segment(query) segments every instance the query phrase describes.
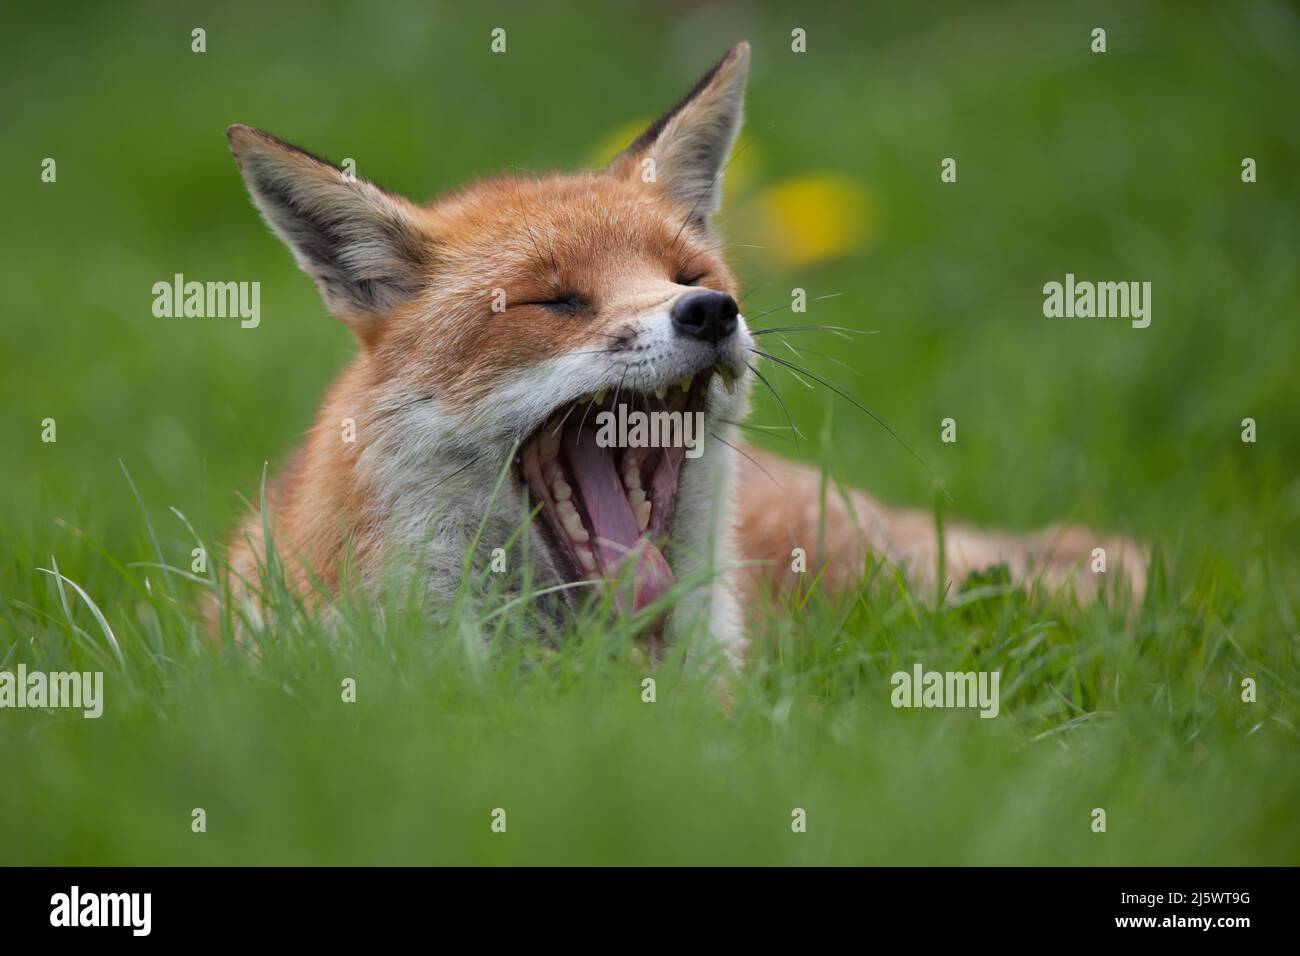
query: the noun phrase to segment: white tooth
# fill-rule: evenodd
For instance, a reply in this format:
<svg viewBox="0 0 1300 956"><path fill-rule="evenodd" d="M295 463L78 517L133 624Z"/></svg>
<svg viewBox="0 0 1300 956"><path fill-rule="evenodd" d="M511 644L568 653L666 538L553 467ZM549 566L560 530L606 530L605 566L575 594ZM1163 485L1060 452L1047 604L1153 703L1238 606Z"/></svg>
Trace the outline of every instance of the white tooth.
<svg viewBox="0 0 1300 956"><path fill-rule="evenodd" d="M642 502L634 508L634 512L636 520L638 533L643 532L647 529L652 509L652 503L647 500Z"/></svg>
<svg viewBox="0 0 1300 956"><path fill-rule="evenodd" d="M680 380L677 384L683 392L689 392L693 376L687 375Z"/></svg>
<svg viewBox="0 0 1300 956"><path fill-rule="evenodd" d="M665 397L666 389L662 384L657 386L652 390L656 398L662 401Z"/></svg>
<svg viewBox="0 0 1300 956"><path fill-rule="evenodd" d="M630 491L641 487L641 481L638 468L630 468L623 474L623 481L624 487Z"/></svg>
<svg viewBox="0 0 1300 956"><path fill-rule="evenodd" d="M629 490L627 494L627 498L634 511L643 503L647 500L644 490L638 487L634 489Z"/></svg>
<svg viewBox="0 0 1300 956"><path fill-rule="evenodd" d="M584 543L588 541L590 536L582 524L581 519L576 510L566 513L561 509L562 523L570 539L577 542Z"/></svg>
<svg viewBox="0 0 1300 956"><path fill-rule="evenodd" d="M595 393L592 399L593 402L598 405L603 403L609 390L607 386L596 393Z"/></svg>
<svg viewBox="0 0 1300 956"><path fill-rule="evenodd" d="M728 394L734 394L735 388L735 376L731 369L723 365L719 364L714 367L721 378Z"/></svg>
<svg viewBox="0 0 1300 956"><path fill-rule="evenodd" d="M594 572L596 568L595 560L592 551L586 548L579 547L575 549L579 562L585 571L589 573Z"/></svg>
<svg viewBox="0 0 1300 956"><path fill-rule="evenodd" d="M572 497L572 489L562 478L554 481L553 486L553 493L557 502L562 501L566 501Z"/></svg>

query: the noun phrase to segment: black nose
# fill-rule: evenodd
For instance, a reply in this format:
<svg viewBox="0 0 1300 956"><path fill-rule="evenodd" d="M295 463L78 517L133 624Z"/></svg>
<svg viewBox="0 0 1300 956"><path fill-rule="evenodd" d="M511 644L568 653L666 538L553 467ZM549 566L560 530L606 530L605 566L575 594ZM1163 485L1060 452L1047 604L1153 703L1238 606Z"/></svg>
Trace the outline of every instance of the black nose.
<svg viewBox="0 0 1300 956"><path fill-rule="evenodd" d="M674 326L680 333L709 342L717 342L732 334L737 327L738 304L729 294L711 290L702 290L682 295L671 308L671 316Z"/></svg>

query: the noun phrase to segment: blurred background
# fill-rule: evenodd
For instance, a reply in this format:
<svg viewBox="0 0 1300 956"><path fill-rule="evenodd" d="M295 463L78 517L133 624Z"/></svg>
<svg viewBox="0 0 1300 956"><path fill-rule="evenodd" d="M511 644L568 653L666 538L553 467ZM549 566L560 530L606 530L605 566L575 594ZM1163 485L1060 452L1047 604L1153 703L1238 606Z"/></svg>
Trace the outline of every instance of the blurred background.
<svg viewBox="0 0 1300 956"><path fill-rule="evenodd" d="M1300 574L1300 126L1300 17L1291 3L822 3L640 2L573 4L404 2L232 3L93 3L3 8L0 26L0 663L86 661L103 642L83 604L62 611L46 560L85 586L130 645L102 721L48 714L0 720L0 862L556 862L1296 862L1296 670ZM258 126L419 201L502 169L597 166L630 140L741 38L754 45L747 120L719 219L755 318L807 290L807 313L774 312L759 323L843 325L875 334L792 338L797 358L866 402L920 454L952 493L947 513L1018 529L1071 519L1142 536L1167 559L1172 584L1136 626L1092 608L1055 616L1012 604L931 614L904 597L814 620L754 666L734 721L697 694L651 710L617 690L640 673L602 672L582 643L555 665L475 670L421 630L381 630L352 646L287 641L261 662L204 653L150 575L148 533L118 460L128 467L168 560L187 565L193 540L167 507L179 508L207 541L223 540L264 467L286 456L355 344L251 206L225 142L230 123ZM891 502L930 507L936 492L927 472L878 426L842 401L774 369L768 374L807 437L798 452L776 432L760 443L820 463ZM890 668L922 659L937 666L1005 666L1006 722L892 711L883 690ZM190 280L261 282L261 325L244 330L237 319L155 318L152 287L180 273ZM1151 321L1044 318L1042 286L1070 273L1082 280L1151 282ZM527 840L494 841L484 809L507 797ZM358 675L371 707L336 707L339 673ZM222 840L191 841L189 807L209 806ZM1079 808L1110 807L1116 839L1093 840ZM1261 677L1260 709L1236 707L1241 668ZM790 843L790 806L813 808L808 841ZM777 404L759 389L754 423L783 425ZM956 419L957 443L940 442L942 419ZM506 53L491 53L491 30L506 29ZM1257 161L1257 183L1241 182L1243 158ZM1106 29L1106 53L1090 52L1094 28ZM1257 442L1240 441L1245 417L1257 421ZM45 418L57 421L57 443L40 441ZM939 180L946 157L956 159L957 182ZM205 30L206 53L191 52L193 29Z"/></svg>
<svg viewBox="0 0 1300 956"><path fill-rule="evenodd" d="M894 426L946 482L960 514L1020 528L1069 516L1174 542L1190 534L1216 543L1295 532L1300 515L1297 273L1300 130L1295 115L1300 33L1294 5L1114 3L1080 9L1029 4L827 4L796 12L779 4L687 3L567 5L409 3L235 4L85 4L58 18L38 8L6 10L0 61L6 211L0 231L4 284L0 443L6 461L0 533L47 532L54 513L111 541L134 526L116 460L126 461L147 500L176 504L208 533L226 529L266 460L279 461L308 423L323 388L354 347L250 205L223 138L229 123L255 124L420 201L509 166L537 169L598 165L675 100L736 40L754 44L747 121L721 220L753 314L788 304L796 286L813 300L802 320L876 331L855 341L801 336L802 361L849 388ZM771 376L809 439L802 454L819 460L827 447L843 476L897 502L931 503L930 478L880 429L850 407L775 370ZM1082 279L1152 282L1153 324L1042 317L1042 285L1070 272ZM261 327L246 331L235 320L154 318L151 286L178 273L202 281L261 281ZM783 423L771 397L760 396L755 423ZM1259 443L1242 445L1240 420L1257 419ZM58 444L38 442L43 418L57 419ZM958 443L940 443L942 418L958 420ZM1107 53L1091 53L1091 29L1107 29ZM957 159L957 183L939 182L944 157ZM490 52L492 28L507 30L507 53ZM1245 156L1258 161L1258 183L1239 178ZM40 181L43 158L57 160L57 183ZM791 52L793 28L806 30L807 53ZM206 30L206 53L191 52L193 28Z"/></svg>

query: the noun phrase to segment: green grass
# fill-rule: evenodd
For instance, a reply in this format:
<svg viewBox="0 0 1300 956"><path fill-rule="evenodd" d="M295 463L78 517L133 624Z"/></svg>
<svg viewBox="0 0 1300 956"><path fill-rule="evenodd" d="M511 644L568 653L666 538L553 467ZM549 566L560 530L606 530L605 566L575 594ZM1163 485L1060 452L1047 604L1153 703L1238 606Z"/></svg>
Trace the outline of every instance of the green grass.
<svg viewBox="0 0 1300 956"><path fill-rule="evenodd" d="M395 3L383 16L343 2L299 18L238 3L199 17L156 3L62 18L13 10L0 40L6 214L0 232L6 286L0 383L0 669L103 669L108 699L99 721L60 711L0 710L0 863L858 863L1297 864L1300 856L1300 322L1300 138L1290 94L1300 78L1296 15L1281 5L1118 4L1082 14L1021 5L823 9L796 23L779 6L721 7L674 21L652 6L588 7L572 16ZM419 198L504 167L580 166L612 131L665 107L738 38L755 43L747 153L722 219L756 312L784 304L796 285L818 298L806 318L880 333L808 345L853 366L856 375L808 353L805 360L867 401L928 461L954 497L944 514L1019 529L1070 518L1151 541L1157 554L1152 590L1137 607L989 587L937 606L880 568L858 596L762 609L752 660L723 708L711 678L674 658L650 672L625 627L596 608L556 641L527 637L525 606L467 600L450 618L397 597L350 601L329 625L280 602L272 633L255 646L218 648L205 641L198 609L207 586L149 565L189 569L191 548L223 541L268 461L282 461L353 344L251 209L223 142L229 122L259 125ZM869 420L773 370L773 378L808 438L796 454L901 505L931 506L935 491L925 472ZM779 260L760 212L767 187L822 172L856 183L862 194L862 240L839 256L796 267ZM1153 282L1153 326L1043 319L1041 285L1065 275ZM262 281L262 325L152 318L150 286L172 275ZM1002 671L1001 716L890 707L890 674L919 662L929 669ZM85 599L44 572L56 566L99 607L122 659ZM1108 25L1110 53L1088 54L1087 31ZM490 58L487 32L508 28L510 53ZM808 29L809 54L789 54L790 26ZM761 395L753 420L777 425L781 412ZM189 53L192 26L208 28L209 53ZM958 183L938 183L943 156L958 157ZM1259 183L1240 183L1241 157L1258 159ZM958 418L958 443L939 442L939 421ZM58 183L38 181L44 156L58 159ZM808 810L808 833L791 833L792 808ZM1245 416L1260 423L1255 445L1239 441ZM44 417L58 420L58 443L39 441ZM1258 681L1258 702L1241 702L1242 677ZM207 833L190 832L194 807L207 810ZM1094 807L1107 810L1107 833L1090 831ZM507 833L490 832L495 807L507 810ZM656 703L641 702L644 677L657 679ZM356 679L357 702L341 701L343 679Z"/></svg>

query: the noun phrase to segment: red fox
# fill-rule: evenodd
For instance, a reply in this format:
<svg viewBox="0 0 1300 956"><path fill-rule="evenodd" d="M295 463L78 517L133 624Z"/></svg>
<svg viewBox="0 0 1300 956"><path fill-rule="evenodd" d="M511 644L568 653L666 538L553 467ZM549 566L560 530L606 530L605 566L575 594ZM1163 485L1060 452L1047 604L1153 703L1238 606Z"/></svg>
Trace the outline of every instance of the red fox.
<svg viewBox="0 0 1300 956"><path fill-rule="evenodd" d="M370 587L395 549L414 556L432 591L454 594L472 541L484 559L498 548L527 557L539 588L621 579L616 608L634 614L689 580L658 627L667 640L700 623L723 652L739 660L746 645L743 608L763 589L779 591L799 579L791 554L803 547L810 577L823 570L820 585L834 590L859 581L869 555L899 563L914 582L935 586L940 538L928 513L890 510L862 493L823 494L821 474L743 445L738 435L755 381L763 382L754 338L713 224L728 156L741 124L750 48L743 42L729 51L690 92L602 170L540 176L506 175L474 182L425 206L417 205L254 128L231 126L228 139L255 205L317 285L328 310L354 330L360 351L329 389L311 430L267 490L267 522L293 587L339 590L342 575ZM1004 562L1011 573L1092 591L1101 577L1080 566L1101 546L1136 591L1144 584L1140 550L1126 539L1104 539L1084 529L1016 536L948 524L943 537L945 576L959 583L968 573ZM602 441L597 423L620 408L703 423L695 446ZM263 515L250 514L231 548L232 591L243 601L263 559ZM574 608L583 589L557 591Z"/></svg>

